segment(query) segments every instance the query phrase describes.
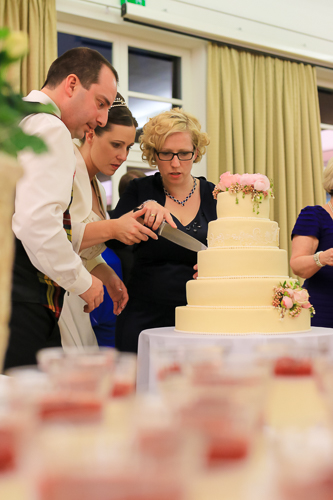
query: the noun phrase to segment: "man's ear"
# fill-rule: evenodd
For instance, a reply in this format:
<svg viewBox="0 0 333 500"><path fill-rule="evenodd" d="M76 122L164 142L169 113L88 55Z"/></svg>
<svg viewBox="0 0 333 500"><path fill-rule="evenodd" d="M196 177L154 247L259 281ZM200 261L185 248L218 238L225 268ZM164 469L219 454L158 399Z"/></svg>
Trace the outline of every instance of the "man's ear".
<svg viewBox="0 0 333 500"><path fill-rule="evenodd" d="M75 89L80 83L79 79L75 74L71 74L67 76L65 80L65 90L68 97L72 97L75 91Z"/></svg>

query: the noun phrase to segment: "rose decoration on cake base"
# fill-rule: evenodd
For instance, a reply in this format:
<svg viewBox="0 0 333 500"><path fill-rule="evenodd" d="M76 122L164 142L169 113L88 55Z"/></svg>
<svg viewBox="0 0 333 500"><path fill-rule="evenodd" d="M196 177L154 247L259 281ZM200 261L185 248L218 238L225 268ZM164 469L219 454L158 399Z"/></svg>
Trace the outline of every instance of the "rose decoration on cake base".
<svg viewBox="0 0 333 500"><path fill-rule="evenodd" d="M301 287L299 281L293 280L288 281L286 280L278 286L274 288L274 292L272 305L278 309L279 309L281 319L283 319L286 313L295 318L299 316L303 308L305 309L309 309L311 317L315 314L314 308L309 301L309 295L307 290Z"/></svg>

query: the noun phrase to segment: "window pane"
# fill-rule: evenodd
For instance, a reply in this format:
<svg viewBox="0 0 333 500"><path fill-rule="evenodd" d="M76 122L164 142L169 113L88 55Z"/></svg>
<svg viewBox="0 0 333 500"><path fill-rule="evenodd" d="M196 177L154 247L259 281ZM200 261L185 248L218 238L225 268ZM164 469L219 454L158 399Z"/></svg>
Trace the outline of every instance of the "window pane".
<svg viewBox="0 0 333 500"><path fill-rule="evenodd" d="M65 33L58 32L58 57L68 50L73 48L80 47L87 47L96 50L102 54L111 64L112 60L112 44L108 42L74 35Z"/></svg>
<svg viewBox="0 0 333 500"><path fill-rule="evenodd" d="M333 130L322 130L321 133L322 146L323 156L324 165L326 165L329 159L333 157Z"/></svg>
<svg viewBox="0 0 333 500"><path fill-rule="evenodd" d="M333 125L333 91L328 89L318 89L319 104L320 110L320 115L321 123Z"/></svg>
<svg viewBox="0 0 333 500"><path fill-rule="evenodd" d="M136 138L136 142L138 142L138 136L141 134L142 128L149 119L150 118L164 111L172 109L172 104L161 102L129 97L129 101L128 105L133 115L136 119L138 123Z"/></svg>
<svg viewBox="0 0 333 500"><path fill-rule="evenodd" d="M129 90L132 91L150 94L168 98L181 98L180 93L180 58L152 52L129 48Z"/></svg>

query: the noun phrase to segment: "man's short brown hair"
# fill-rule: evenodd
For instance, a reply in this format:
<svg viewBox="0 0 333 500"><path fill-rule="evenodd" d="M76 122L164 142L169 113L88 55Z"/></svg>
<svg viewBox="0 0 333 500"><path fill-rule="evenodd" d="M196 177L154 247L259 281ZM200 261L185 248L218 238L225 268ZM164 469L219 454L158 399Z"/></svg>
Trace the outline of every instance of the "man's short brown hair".
<svg viewBox="0 0 333 500"><path fill-rule="evenodd" d="M98 83L99 76L101 68L104 65L110 69L116 78L117 84L119 80L117 72L110 62L101 55L98 51L84 47L77 47L69 50L55 60L51 65L48 72L46 80L42 88L47 87L53 89L57 87L68 75L75 74L79 79L83 87L88 90L92 84Z"/></svg>

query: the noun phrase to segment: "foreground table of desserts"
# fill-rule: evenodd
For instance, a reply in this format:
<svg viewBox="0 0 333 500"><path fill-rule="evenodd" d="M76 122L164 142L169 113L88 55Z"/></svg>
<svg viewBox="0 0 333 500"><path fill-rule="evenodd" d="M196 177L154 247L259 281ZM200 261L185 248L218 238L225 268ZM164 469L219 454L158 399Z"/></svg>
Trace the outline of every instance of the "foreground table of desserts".
<svg viewBox="0 0 333 500"><path fill-rule="evenodd" d="M50 450L54 456L46 458L66 472L66 463L71 464L70 455L74 454L83 467L87 465L80 456L88 441L92 445L89 451L95 457L93 482L82 474L81 468L72 470L78 475L70 478L64 473L64 481L55 474L56 468L48 470L40 463L38 467L48 476L39 496L31 496L26 480L19 470L13 470L0 474L0 497L9 500L117 500L211 500L222 498L237 500L306 500L315 498L321 500L328 497L320 496L320 485L316 484L318 477L326 484L331 470L324 470L328 463L332 464L333 443L330 421L330 413L312 372L304 372L288 376L270 376L260 419L253 430L256 436L248 452L243 440L218 443L212 441L208 456L210 465L202 469L187 459L187 465L191 470L185 495L176 490L169 490L170 484L161 476L163 467L148 473L152 483L158 485L158 492L119 492L120 484L124 484L123 478L115 482L114 472L122 460L122 454L127 451L119 444L124 441L130 444L129 455L136 455L138 443L130 440L141 427L140 442L148 453L153 455L155 467L162 455L173 453L177 447L172 433L168 427L168 416L164 406L160 406L158 395L164 390L171 404L182 383L175 371L175 379L166 377L164 389L157 387L152 378L150 386L148 376L145 391L142 384L137 394L130 393L111 397L106 404L104 417L97 432L94 426L90 428L73 425L65 441L62 429L41 427L38 437L39 443L49 432L53 440L51 448L47 441L44 452ZM171 328L142 332L138 360L138 384L142 375L143 363L149 363L149 349L171 347L181 344L186 346L195 345L200 347L225 344L228 353L255 352L255 346L264 341L263 336L232 337L177 334ZM255 409L257 399L256 384L249 379L229 387L229 396L238 392L241 397L233 401L242 413ZM297 335L298 346L330 349L333 330L313 329L312 332ZM276 486L276 452L280 445L282 454L282 474L284 479L290 470L297 475L287 482L296 490L286 491L285 497L278 494ZM221 431L226 436L219 424L209 419L209 414L203 413L200 421L200 409L193 406L193 412L199 411L199 427L211 426L210 432ZM130 466L125 471L130 489L134 470L137 466L143 477L147 472L141 464L129 461ZM0 377L0 392L8 386L9 377ZM209 402L209 387L206 394L202 394L201 409ZM189 412L183 415L189 426L193 425L191 406ZM306 498L303 491L315 488L318 494ZM185 390L177 404L184 405L189 394ZM147 356L143 358L143 342L150 345ZM106 471L103 465L105 461L114 465ZM189 452L195 459L196 442ZM221 460L221 454L227 453L227 460ZM305 472L299 481L298 470ZM140 397L148 397L141 406ZM163 431L156 440L158 428ZM35 455L31 461L37 461L41 459ZM185 472L179 469L172 474ZM295 338L288 335L283 340ZM212 411L220 410L213 405Z"/></svg>
<svg viewBox="0 0 333 500"><path fill-rule="evenodd" d="M137 392L156 392L156 380L153 356L154 350L172 348L176 346L215 345L223 345L229 352L240 353L249 353L254 352L257 346L264 343L283 342L287 341L292 342L296 345L316 348L322 346L330 350L330 346L333 346L333 329L314 327L308 332L293 334L283 334L275 335L271 334L221 335L195 334L184 332L178 332L172 327L159 328L146 330L140 332L138 348L137 381Z"/></svg>

